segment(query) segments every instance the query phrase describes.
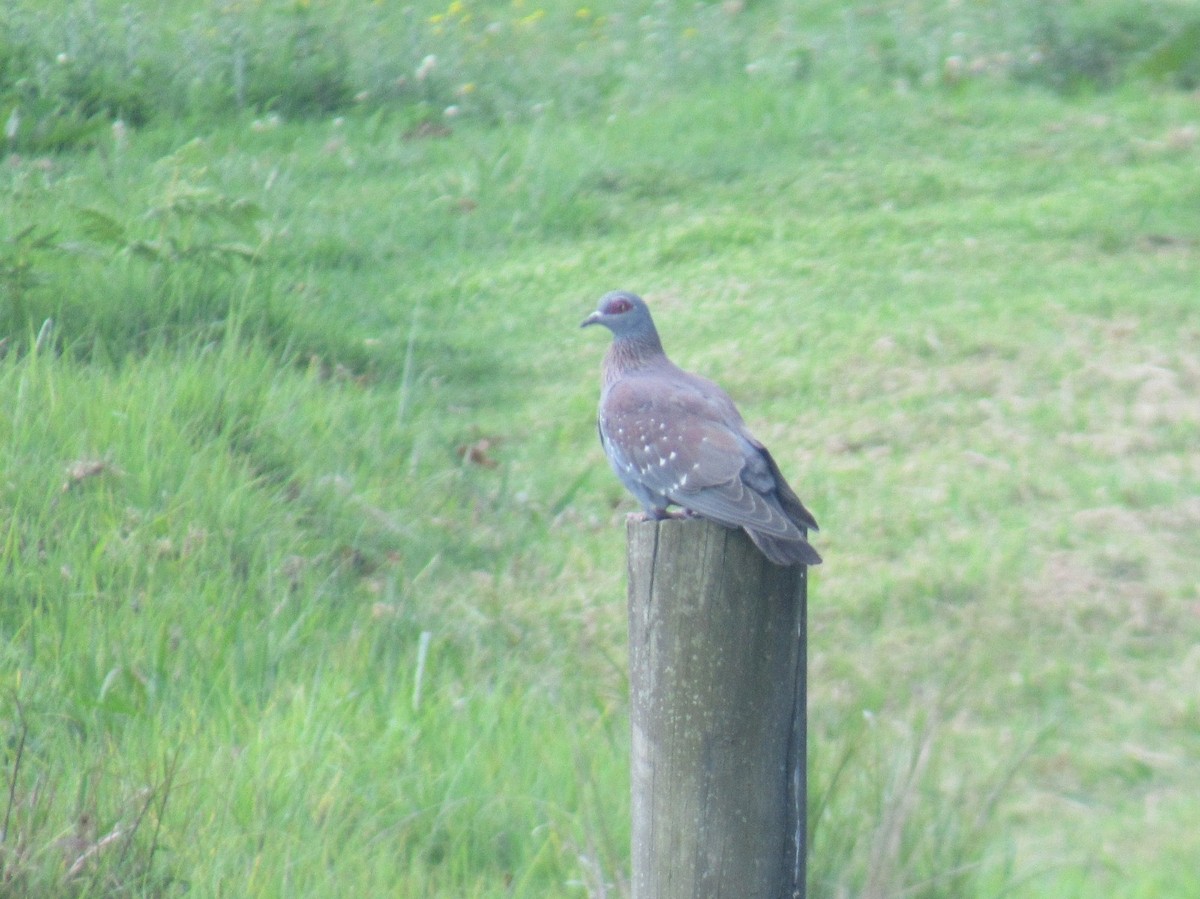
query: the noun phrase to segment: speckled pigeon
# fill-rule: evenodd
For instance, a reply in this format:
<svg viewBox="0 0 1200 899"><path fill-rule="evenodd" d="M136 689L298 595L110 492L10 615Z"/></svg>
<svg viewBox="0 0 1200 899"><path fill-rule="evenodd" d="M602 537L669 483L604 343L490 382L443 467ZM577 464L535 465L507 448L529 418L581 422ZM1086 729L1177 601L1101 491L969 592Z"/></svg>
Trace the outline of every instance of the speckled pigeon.
<svg viewBox="0 0 1200 899"><path fill-rule="evenodd" d="M742 527L768 559L779 566L820 564L821 558L806 540L806 529L818 530L816 521L784 479L770 453L750 434L729 396L713 382L677 368L666 356L646 303L634 294L617 290L602 297L597 310L583 321L581 328L598 323L610 329L614 339L604 361L598 424L601 441L613 470L651 518L665 518L671 505L729 527Z"/></svg>

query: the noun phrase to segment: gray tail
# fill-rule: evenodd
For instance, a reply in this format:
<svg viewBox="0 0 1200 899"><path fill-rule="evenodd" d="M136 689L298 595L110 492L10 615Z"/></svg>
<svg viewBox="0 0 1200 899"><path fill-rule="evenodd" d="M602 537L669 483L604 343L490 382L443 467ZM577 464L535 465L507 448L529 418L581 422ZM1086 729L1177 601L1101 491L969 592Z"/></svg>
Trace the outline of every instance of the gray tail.
<svg viewBox="0 0 1200 899"><path fill-rule="evenodd" d="M783 539L746 528L748 534L759 549L772 563L782 566L791 566L799 564L810 565L821 565L822 559L813 547L804 539Z"/></svg>
<svg viewBox="0 0 1200 899"><path fill-rule="evenodd" d="M803 504L781 473L775 461L765 448L760 451L769 465L776 487L776 495L785 514L799 527L815 531L820 530L813 515Z"/></svg>

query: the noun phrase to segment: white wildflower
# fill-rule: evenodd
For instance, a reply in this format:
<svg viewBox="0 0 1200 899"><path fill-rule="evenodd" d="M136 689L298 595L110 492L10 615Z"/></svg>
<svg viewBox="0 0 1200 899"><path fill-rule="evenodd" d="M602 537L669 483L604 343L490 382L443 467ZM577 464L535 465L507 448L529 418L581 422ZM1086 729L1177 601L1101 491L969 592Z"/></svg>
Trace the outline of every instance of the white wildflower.
<svg viewBox="0 0 1200 899"><path fill-rule="evenodd" d="M415 76L418 81L424 81L430 76L436 67L437 63L437 59L435 55L431 54L425 57L415 71Z"/></svg>

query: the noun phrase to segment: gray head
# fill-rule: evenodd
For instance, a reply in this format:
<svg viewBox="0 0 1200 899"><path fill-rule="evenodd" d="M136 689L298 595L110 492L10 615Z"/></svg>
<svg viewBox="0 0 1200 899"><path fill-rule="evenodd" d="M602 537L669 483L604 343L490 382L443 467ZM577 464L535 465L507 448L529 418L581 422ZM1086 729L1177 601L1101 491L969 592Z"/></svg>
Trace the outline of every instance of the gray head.
<svg viewBox="0 0 1200 899"><path fill-rule="evenodd" d="M625 291L612 291L602 296L596 310L581 323L581 327L597 324L607 327L613 334L615 339L649 340L658 344L657 332L647 305L638 295Z"/></svg>

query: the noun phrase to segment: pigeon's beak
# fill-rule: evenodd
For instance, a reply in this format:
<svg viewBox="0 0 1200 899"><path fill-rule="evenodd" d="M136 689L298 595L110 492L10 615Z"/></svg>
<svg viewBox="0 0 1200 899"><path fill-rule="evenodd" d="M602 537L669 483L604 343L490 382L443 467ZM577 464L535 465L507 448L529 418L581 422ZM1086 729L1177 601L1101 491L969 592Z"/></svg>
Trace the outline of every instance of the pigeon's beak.
<svg viewBox="0 0 1200 899"><path fill-rule="evenodd" d="M601 316L601 312L597 311L592 313L586 318L582 322L580 326L582 328L591 325L599 323Z"/></svg>

